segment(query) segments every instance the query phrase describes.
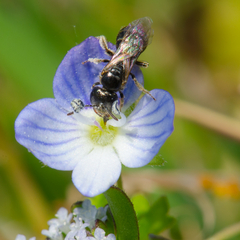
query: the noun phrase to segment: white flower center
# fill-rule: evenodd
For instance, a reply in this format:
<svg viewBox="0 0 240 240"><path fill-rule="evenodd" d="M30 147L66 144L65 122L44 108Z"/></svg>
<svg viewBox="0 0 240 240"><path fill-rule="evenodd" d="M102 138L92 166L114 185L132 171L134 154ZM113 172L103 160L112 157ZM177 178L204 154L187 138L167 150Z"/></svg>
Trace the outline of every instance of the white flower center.
<svg viewBox="0 0 240 240"><path fill-rule="evenodd" d="M94 125L90 126L89 136L92 142L97 145L104 146L111 144L115 138L118 133L118 128L107 124L108 125L105 125L102 118L100 118L98 122L99 126Z"/></svg>

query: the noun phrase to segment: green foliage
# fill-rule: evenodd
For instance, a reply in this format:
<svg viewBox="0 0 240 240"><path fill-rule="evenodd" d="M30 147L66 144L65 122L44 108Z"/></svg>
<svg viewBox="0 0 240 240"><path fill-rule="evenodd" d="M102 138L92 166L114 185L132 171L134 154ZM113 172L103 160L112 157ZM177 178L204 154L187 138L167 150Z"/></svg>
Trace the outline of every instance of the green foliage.
<svg viewBox="0 0 240 240"><path fill-rule="evenodd" d="M160 167L164 166L166 162L160 154L159 153L150 161L151 162L147 164L151 166L156 166Z"/></svg>
<svg viewBox="0 0 240 240"><path fill-rule="evenodd" d="M170 228L170 234L172 239L175 240L182 240L183 238L180 230L178 224L178 222L174 222L176 223Z"/></svg>
<svg viewBox="0 0 240 240"><path fill-rule="evenodd" d="M103 194L99 194L101 195L98 195L92 198L90 198L92 205L96 206L97 208L102 207L106 205L107 205L107 203L106 199Z"/></svg>
<svg viewBox="0 0 240 240"><path fill-rule="evenodd" d="M165 237L159 236L153 234L149 234L149 238L147 239L152 240L170 240L166 238Z"/></svg>
<svg viewBox="0 0 240 240"><path fill-rule="evenodd" d="M149 210L150 206L148 201L146 197L142 194L138 194L134 195L131 199L132 202L138 218L143 214L147 212Z"/></svg>
<svg viewBox="0 0 240 240"><path fill-rule="evenodd" d="M137 240L139 239L139 235L138 224L135 212L133 206L133 205L130 200L127 196L123 191L116 187L112 187L104 193L105 198L106 197L116 225L117 239L120 240L125 240L129 239L133 240Z"/></svg>
<svg viewBox="0 0 240 240"><path fill-rule="evenodd" d="M15 119L21 110L29 103L44 97L53 97L52 82L56 69L69 49L90 36L105 35L109 41L114 42L119 29L133 20L147 15L153 19L154 36L153 41L139 59L149 61L149 68L143 69L145 88L149 90L159 88L169 91L177 102L177 98L217 111L226 116L238 119L240 106L239 97L240 33L240 2L231 0L214 1L188 0L177 1L159 0L120 1L114 0L101 1L83 0L58 1L50 0L35 1L29 0L1 0L0 5L0 113L0 214L1 218L0 234L5 240L15 239L17 233L5 230L6 223L10 229L28 229L28 236L36 236L41 239L40 231L47 228L46 222L55 214L59 206L69 206L69 200L82 199L72 185L70 172L61 172L42 166L34 156L16 142L13 128ZM198 184L200 197L204 196L213 212L212 227L207 236L239 222L240 214L236 209L240 209L239 197L235 199L225 193L220 196L214 192L218 185L207 191L200 185L199 174L210 173L215 178L238 179L240 168L240 151L239 142L191 121L182 118L182 109L178 109L176 104L175 130L161 149L160 154L149 165L154 166L161 166L161 173L155 175L161 177L165 174L182 174L175 182L171 180L171 191L166 191L171 206L180 212L173 212L183 227L179 231L187 232L186 222L194 223L198 232L206 236L203 213L190 203L189 198L198 205L199 199L192 199L191 194L196 194L194 185L188 190L179 187L178 182L185 186L185 182L181 177L191 175ZM138 217L147 212L148 208L137 201L145 201L141 196L133 200ZM172 238L177 237L174 225L171 231ZM133 187L129 181L122 184ZM173 192L181 193L181 197L177 197ZM106 205L96 201L98 207ZM169 182L165 181L165 186L168 190ZM133 109L129 109L129 115ZM209 116L203 116L205 120Z"/></svg>
<svg viewBox="0 0 240 240"><path fill-rule="evenodd" d="M109 234L112 233L116 235L116 228L114 219L111 211L109 207L107 210L107 219L105 223L106 224L106 228L104 229L106 233L107 236Z"/></svg>
<svg viewBox="0 0 240 240"><path fill-rule="evenodd" d="M148 234L158 234L165 230L165 229L169 228L174 224L175 220L173 217L168 215L169 209L169 205L166 197L164 196L158 199L150 208L148 212L142 215L139 219L139 223L140 239L143 240L147 239Z"/></svg>

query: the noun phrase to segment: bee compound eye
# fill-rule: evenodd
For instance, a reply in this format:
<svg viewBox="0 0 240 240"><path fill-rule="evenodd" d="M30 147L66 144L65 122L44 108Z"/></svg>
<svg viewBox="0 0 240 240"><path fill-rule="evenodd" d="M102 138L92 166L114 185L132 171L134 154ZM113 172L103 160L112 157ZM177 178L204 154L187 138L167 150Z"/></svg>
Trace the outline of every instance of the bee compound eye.
<svg viewBox="0 0 240 240"><path fill-rule="evenodd" d="M120 115L120 112L118 106L118 100L117 100L113 102L112 107L112 113L115 115Z"/></svg>

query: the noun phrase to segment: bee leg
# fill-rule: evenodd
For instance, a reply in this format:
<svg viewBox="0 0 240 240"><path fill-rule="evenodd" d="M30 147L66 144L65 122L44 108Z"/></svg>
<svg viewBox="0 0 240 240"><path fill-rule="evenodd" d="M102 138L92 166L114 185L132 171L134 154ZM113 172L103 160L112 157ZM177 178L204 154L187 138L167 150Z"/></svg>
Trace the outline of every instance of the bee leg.
<svg viewBox="0 0 240 240"><path fill-rule="evenodd" d="M93 88L97 85L98 85L102 84L100 82L96 82L92 85L92 89Z"/></svg>
<svg viewBox="0 0 240 240"><path fill-rule="evenodd" d="M106 108L105 108L108 113L114 120L118 121L118 119Z"/></svg>
<svg viewBox="0 0 240 240"><path fill-rule="evenodd" d="M122 108L124 103L124 95L122 91L119 91L120 95L120 112Z"/></svg>
<svg viewBox="0 0 240 240"><path fill-rule="evenodd" d="M147 68L149 65L149 64L150 63L141 61L137 61L134 63L141 67Z"/></svg>
<svg viewBox="0 0 240 240"><path fill-rule="evenodd" d="M143 92L148 94L149 95L155 100L157 100L150 94L151 93L147 90L139 83L134 75L135 74L130 73L131 76L135 84L139 90Z"/></svg>
<svg viewBox="0 0 240 240"><path fill-rule="evenodd" d="M109 56L113 56L115 52L108 47L107 40L105 36L101 35L102 36L96 37L99 39L99 43L100 45L105 51Z"/></svg>
<svg viewBox="0 0 240 240"><path fill-rule="evenodd" d="M103 104L104 103L100 103L98 107L99 108L101 108L105 110L114 120L118 121L118 120L112 113L112 112L107 109ZM109 117L105 115L106 116L103 116L104 123L106 126L106 123L109 119Z"/></svg>
<svg viewBox="0 0 240 240"><path fill-rule="evenodd" d="M97 64L103 62L108 62L111 60L105 59L91 58L89 58L89 59L81 63L84 64L88 62L91 62Z"/></svg>

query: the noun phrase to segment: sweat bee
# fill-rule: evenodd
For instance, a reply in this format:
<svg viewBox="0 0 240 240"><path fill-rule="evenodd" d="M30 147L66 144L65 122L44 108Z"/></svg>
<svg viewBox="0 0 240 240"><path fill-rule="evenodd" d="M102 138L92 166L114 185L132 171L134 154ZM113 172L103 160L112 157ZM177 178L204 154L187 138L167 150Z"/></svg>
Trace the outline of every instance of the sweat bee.
<svg viewBox="0 0 240 240"><path fill-rule="evenodd" d="M155 101L155 98L139 83L134 75L131 71L135 63L136 64L141 67L148 67L148 62L142 62L137 60L139 56L151 42L153 36L152 21L148 16L134 21L128 25L120 29L116 39L116 50L115 52L108 47L107 41L105 36L98 37L100 45L111 58L110 60L106 59L90 58L82 63L90 62L95 63L107 62L108 64L105 66L100 74L100 81L93 84L90 99L92 105L86 105L86 107L93 107L94 111L100 116L103 117L105 124L111 116L114 120L118 120L115 114L119 114L118 103L118 97L116 92L119 92L120 96L120 111L124 103L124 95L122 91L124 89L130 75L139 90L151 96ZM98 87L97 85L102 85L102 87Z"/></svg>

